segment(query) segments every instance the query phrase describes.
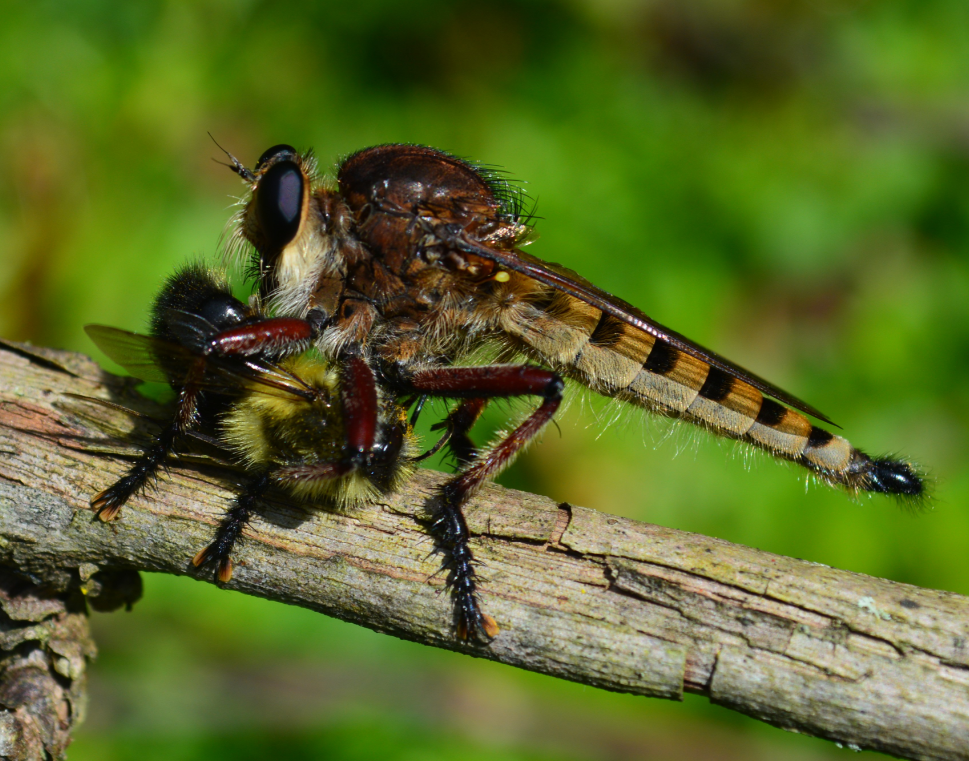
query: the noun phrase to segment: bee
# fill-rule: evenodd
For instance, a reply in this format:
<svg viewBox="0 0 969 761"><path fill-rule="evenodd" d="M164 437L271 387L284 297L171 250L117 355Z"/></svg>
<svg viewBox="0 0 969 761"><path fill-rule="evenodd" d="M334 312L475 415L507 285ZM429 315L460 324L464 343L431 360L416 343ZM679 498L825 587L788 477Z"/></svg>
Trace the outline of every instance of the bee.
<svg viewBox="0 0 969 761"><path fill-rule="evenodd" d="M594 391L666 417L688 421L721 436L739 440L807 469L822 481L853 492L883 493L916 500L925 495L925 479L910 462L890 457L874 458L809 419L834 424L815 408L764 379L653 320L636 307L600 289L569 269L528 255L521 248L534 238L521 191L501 175L433 148L390 143L364 149L340 161L334 183L321 176L313 156L283 144L267 149L251 171L229 153L230 167L248 185L229 237L228 256L245 259L272 314L305 318L320 328L316 344L327 357L363 351L392 387L412 393L412 374L434 368L461 378L465 399L446 418L452 450L461 462L472 462L477 452L467 433L489 400L470 391L478 379L475 369L459 367L472 352L487 347L501 360L520 356L551 372L545 398L553 398L552 385L566 377Z"/></svg>
<svg viewBox="0 0 969 761"><path fill-rule="evenodd" d="M248 305L233 297L226 279L196 263L177 271L166 283L152 306L150 337L94 324L85 331L104 352L141 380L167 382L178 395L171 420L118 481L93 497L90 504L102 521L115 520L126 501L153 478L180 440L200 430L214 429L214 440L247 475L246 485L224 517L213 541L192 559L195 567L214 562L220 582L232 579L232 547L267 489L276 487L305 502L326 498L346 508L394 491L411 475L418 461L435 452L449 439L450 431L424 455L414 455L417 445L407 406L361 354L347 349L336 363L306 349L318 336L319 326L302 318L266 317L255 298ZM561 400L562 380L550 370L523 365L475 368L469 380L461 368L415 368L407 374L407 389L423 396L486 399L503 396L542 395L541 406L499 443L445 484L429 528L445 557L443 563L454 600L455 630L462 640L490 641L500 631L495 619L481 611L468 529L460 506L482 483L507 465L553 416Z"/></svg>
<svg viewBox="0 0 969 761"><path fill-rule="evenodd" d="M290 354L308 346L314 330L304 320L266 318L251 306L233 298L226 279L199 264L176 271L156 298L151 315L150 337L99 325L86 326L86 332L103 351L141 380L167 382L178 394L173 417L118 481L93 497L90 504L102 522L116 520L125 502L153 478L180 441L196 431L215 431L214 439L246 473L246 484L220 525L214 541L193 557L195 567L214 562L218 580L228 582L232 575L231 549L259 500L273 485L305 502L326 498L342 507L349 507L395 490L414 470L416 442L405 409L373 382L373 375L361 358L351 358L339 368L310 353Z"/></svg>

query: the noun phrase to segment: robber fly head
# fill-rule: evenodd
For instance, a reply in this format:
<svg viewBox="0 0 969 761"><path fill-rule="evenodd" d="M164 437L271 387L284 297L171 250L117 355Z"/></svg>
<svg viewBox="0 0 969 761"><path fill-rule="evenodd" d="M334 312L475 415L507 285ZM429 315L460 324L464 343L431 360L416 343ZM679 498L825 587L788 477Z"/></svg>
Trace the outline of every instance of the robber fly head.
<svg viewBox="0 0 969 761"><path fill-rule="evenodd" d="M233 263L242 263L271 310L291 314L303 314L314 308L329 314L333 312L345 271L344 248L340 243L348 225L348 216L335 195L329 192L318 173L315 158L311 152L300 153L290 145L280 144L265 151L251 170L228 152L229 166L247 184L247 192L240 200L240 209L230 222L227 231L226 258Z"/></svg>
<svg viewBox="0 0 969 761"><path fill-rule="evenodd" d="M231 167L250 188L234 221L229 254L245 250L248 269L272 309L289 315L316 310L332 316L350 279L366 277L379 281L387 270L361 272L359 264L371 261L375 251L387 260L392 274L406 263L400 260L417 247L424 251L429 264L449 267L456 266L476 275L488 276L495 267L476 257L449 252L451 259L443 261L443 240L459 233L485 245L507 249L525 244L532 236L525 192L496 169L477 166L439 150L417 145L387 144L352 153L338 165L336 186L322 180L311 153L300 153L287 144L268 148L251 171L230 155Z"/></svg>

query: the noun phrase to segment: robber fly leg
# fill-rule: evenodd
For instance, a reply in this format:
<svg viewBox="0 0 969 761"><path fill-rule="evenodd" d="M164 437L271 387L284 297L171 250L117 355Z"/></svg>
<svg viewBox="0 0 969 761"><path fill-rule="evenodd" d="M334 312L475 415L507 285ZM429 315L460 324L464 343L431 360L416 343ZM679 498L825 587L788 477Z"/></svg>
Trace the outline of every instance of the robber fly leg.
<svg viewBox="0 0 969 761"><path fill-rule="evenodd" d="M296 354L308 348L311 341L318 336L318 328L313 322L303 319L279 317L280 318L265 318L244 323L221 331L208 340L205 350L209 353L224 357L269 356L278 356Z"/></svg>
<svg viewBox="0 0 969 761"><path fill-rule="evenodd" d="M383 462L381 458L393 458L398 450L386 451L376 446L378 425L378 401L376 381L373 371L360 356L347 356L341 364L340 396L345 432L342 457L334 461L303 462L278 468L273 474L276 481L289 486L298 486L318 481L328 481L343 477L358 469L379 469Z"/></svg>
<svg viewBox="0 0 969 761"><path fill-rule="evenodd" d="M498 397L537 395L543 397L542 405L504 439L444 486L439 510L432 520L432 530L445 554L444 566L448 572L448 585L454 596L457 635L461 638L488 641L500 631L495 620L481 611L478 599L474 558L469 546L469 533L461 506L484 482L510 463L552 418L561 403L564 384L560 376L552 371L525 365L502 365L468 368L433 368L417 371L405 383L414 391L434 396L463 397L473 402Z"/></svg>
<svg viewBox="0 0 969 761"><path fill-rule="evenodd" d="M248 484L243 492L236 498L235 503L226 513L217 531L214 541L196 554L191 563L196 567L200 567L210 562L216 563L216 579L225 584L232 579L233 565L230 555L234 545L244 527L248 524L252 512L259 498L265 493L271 482L270 473L264 473Z"/></svg>
<svg viewBox="0 0 969 761"><path fill-rule="evenodd" d="M431 431L446 430L449 437L448 447L455 458L459 467L464 467L476 459L479 453L469 434L470 430L477 421L490 400L486 397L475 397L462 400L448 415L445 420L431 427Z"/></svg>
<svg viewBox="0 0 969 761"><path fill-rule="evenodd" d="M90 502L96 516L105 522L113 521L118 516L123 505L151 479L156 475L159 468L172 451L179 436L194 426L197 420L200 391L194 381L193 372L196 377L202 369L194 367L190 372L188 383L180 389L175 414L160 434L143 452L135 461L126 474L114 484L93 497Z"/></svg>
<svg viewBox="0 0 969 761"><path fill-rule="evenodd" d="M91 499L90 503L97 517L106 522L111 521L118 517L122 506L156 474L158 469L173 449L174 443L180 431L174 419L158 437L137 459L125 475L114 484L100 492Z"/></svg>

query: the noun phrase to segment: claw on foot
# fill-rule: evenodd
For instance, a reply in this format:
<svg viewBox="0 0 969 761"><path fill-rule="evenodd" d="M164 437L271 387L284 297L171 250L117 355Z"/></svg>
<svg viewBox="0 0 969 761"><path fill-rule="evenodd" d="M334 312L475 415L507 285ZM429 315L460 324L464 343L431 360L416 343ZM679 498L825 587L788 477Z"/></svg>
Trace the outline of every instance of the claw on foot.
<svg viewBox="0 0 969 761"><path fill-rule="evenodd" d="M110 522L116 519L120 513L122 505L117 503L108 489L97 494L90 502L91 507L96 511L96 517L105 523Z"/></svg>
<svg viewBox="0 0 969 761"><path fill-rule="evenodd" d="M481 627L489 639L494 639L500 632L500 628L494 618L486 614L482 614Z"/></svg>
<svg viewBox="0 0 969 761"><path fill-rule="evenodd" d="M226 583L232 579L234 565L230 557L219 558L216 577L219 582ZM213 558L213 545L210 544L201 550L193 557L192 562L193 566L200 567L209 561Z"/></svg>
<svg viewBox="0 0 969 761"><path fill-rule="evenodd" d="M211 545L208 545L201 550L193 557L192 562L193 566L198 567L202 565L208 560L211 550Z"/></svg>
<svg viewBox="0 0 969 761"><path fill-rule="evenodd" d="M461 620L458 624L457 629L457 634L458 638L464 641L469 641L473 639L479 639L483 642L487 643L494 639L500 632L500 628L494 618L487 614L481 613L478 620L469 622L465 620Z"/></svg>

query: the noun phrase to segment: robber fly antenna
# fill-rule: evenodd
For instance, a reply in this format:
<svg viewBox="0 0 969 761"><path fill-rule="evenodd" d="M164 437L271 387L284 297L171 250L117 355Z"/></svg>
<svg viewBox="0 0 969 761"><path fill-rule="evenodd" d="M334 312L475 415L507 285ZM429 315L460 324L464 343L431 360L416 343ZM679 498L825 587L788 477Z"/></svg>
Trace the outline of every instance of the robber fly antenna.
<svg viewBox="0 0 969 761"><path fill-rule="evenodd" d="M243 164L233 155L219 144L211 133L207 133L215 144L229 159L232 164L227 164L223 162L213 159L214 162L229 169L237 174L246 181L250 183L254 183L256 179L255 174Z"/></svg>

